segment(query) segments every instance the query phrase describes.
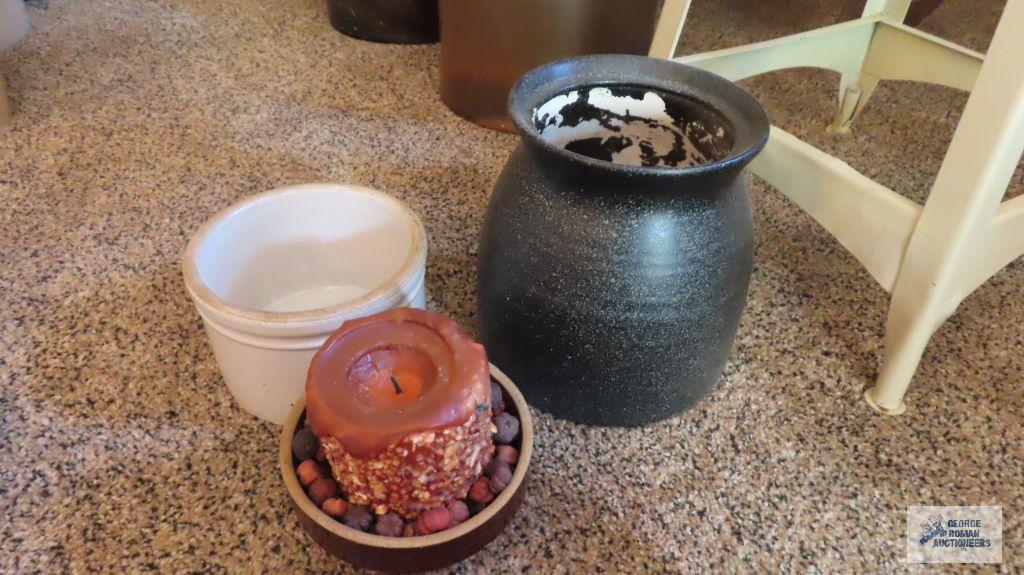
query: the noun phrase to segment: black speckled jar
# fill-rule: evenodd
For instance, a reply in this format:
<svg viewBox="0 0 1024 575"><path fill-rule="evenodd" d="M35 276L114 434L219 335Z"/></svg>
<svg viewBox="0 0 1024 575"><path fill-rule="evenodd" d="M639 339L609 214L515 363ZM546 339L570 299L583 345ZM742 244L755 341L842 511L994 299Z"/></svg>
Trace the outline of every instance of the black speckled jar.
<svg viewBox="0 0 1024 575"><path fill-rule="evenodd" d="M746 300L752 262L752 216L742 170L767 143L769 120L759 102L732 82L696 68L641 56L605 55L575 58L546 65L527 74L511 91L510 110L522 139L497 181L486 215L481 236L478 277L478 326L490 360L518 382L530 403L559 417L599 425L642 425L682 412L708 394L719 378L730 352ZM652 133L669 134L669 144L659 143Z"/></svg>
<svg viewBox="0 0 1024 575"><path fill-rule="evenodd" d="M359 39L382 43L405 44L433 43L439 41L439 17L438 0L327 0L328 11L332 26L343 34Z"/></svg>

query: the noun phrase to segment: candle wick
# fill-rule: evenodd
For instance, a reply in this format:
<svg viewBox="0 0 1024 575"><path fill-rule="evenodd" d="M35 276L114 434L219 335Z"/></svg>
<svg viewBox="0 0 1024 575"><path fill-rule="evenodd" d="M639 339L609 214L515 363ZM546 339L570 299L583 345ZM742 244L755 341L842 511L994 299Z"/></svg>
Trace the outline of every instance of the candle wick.
<svg viewBox="0 0 1024 575"><path fill-rule="evenodd" d="M403 391L397 379L393 374L390 378L390 379L393 384L395 388L396 394L400 394L399 395L403 393Z"/></svg>

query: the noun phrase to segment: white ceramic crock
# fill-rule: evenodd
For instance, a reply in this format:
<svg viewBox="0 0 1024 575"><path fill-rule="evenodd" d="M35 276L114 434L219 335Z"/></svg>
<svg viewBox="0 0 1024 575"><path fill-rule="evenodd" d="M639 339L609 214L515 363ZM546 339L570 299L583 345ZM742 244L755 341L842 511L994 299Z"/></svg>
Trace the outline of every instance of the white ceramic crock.
<svg viewBox="0 0 1024 575"><path fill-rule="evenodd" d="M346 320L397 307L423 307L425 303L424 278L427 246L424 228L416 214L396 198L364 187L333 184L308 184L281 188L247 199L220 212L198 230L183 253L183 270L186 287L204 323L215 356L228 388L244 410L280 425L303 390L309 363L317 348Z"/></svg>

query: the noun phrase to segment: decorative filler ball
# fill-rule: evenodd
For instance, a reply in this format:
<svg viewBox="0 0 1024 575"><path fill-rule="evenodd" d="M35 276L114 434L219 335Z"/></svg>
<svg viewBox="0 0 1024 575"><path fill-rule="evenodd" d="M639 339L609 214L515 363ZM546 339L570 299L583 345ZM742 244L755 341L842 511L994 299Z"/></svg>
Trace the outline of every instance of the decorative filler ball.
<svg viewBox="0 0 1024 575"><path fill-rule="evenodd" d="M519 451L512 443L518 438L520 427L518 418L502 410L493 419L493 425L488 426L478 468L468 483L462 496L432 499L434 505L404 516L396 511L387 509L379 513L345 490L332 476L332 469L322 461L325 448L309 427L300 428L293 437L292 451L296 462L296 475L312 501L328 515L353 529L388 537L408 537L431 534L455 527L481 511L508 487L519 459ZM494 384L491 392L492 396L484 408L489 412L497 406L503 407L500 387ZM398 481L408 481L406 474L397 474ZM444 464L442 459L433 462Z"/></svg>

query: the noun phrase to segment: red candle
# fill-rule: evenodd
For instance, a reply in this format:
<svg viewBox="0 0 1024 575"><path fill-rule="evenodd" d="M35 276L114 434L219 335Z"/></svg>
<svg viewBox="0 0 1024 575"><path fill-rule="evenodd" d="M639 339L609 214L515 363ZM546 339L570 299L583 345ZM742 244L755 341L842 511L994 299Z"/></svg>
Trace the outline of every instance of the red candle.
<svg viewBox="0 0 1024 575"><path fill-rule="evenodd" d="M466 335L453 320L424 310L399 308L344 323L325 343L311 362L307 383L307 421L324 446L334 476L352 503L370 505L378 514L392 511L411 518L428 509L464 497L472 481L478 476L491 446L491 425L489 365L483 348Z"/></svg>

